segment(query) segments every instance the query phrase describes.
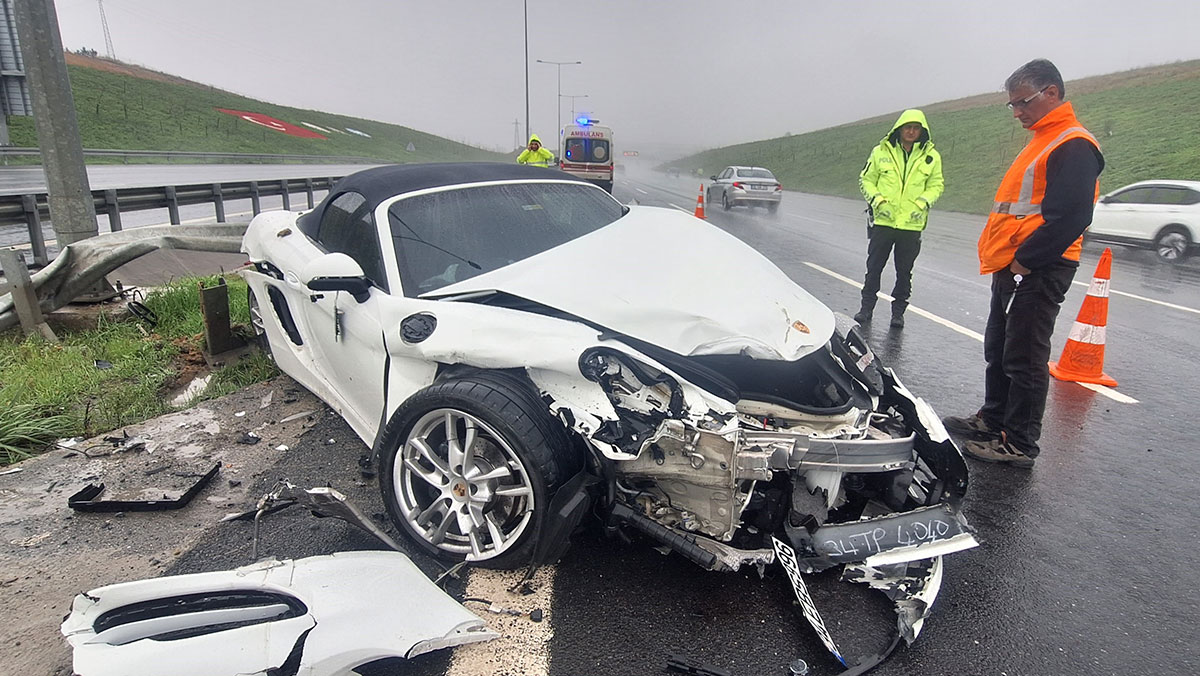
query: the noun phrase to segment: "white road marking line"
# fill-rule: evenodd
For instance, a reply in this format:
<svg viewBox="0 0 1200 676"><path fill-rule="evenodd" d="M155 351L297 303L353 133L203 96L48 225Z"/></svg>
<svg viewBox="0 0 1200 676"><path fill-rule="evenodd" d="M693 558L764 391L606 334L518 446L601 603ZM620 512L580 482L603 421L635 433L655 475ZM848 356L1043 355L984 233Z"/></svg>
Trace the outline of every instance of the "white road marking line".
<svg viewBox="0 0 1200 676"><path fill-rule="evenodd" d="M979 333L913 305L909 304L908 310L948 328L983 343L984 336ZM1134 404L1139 401L1105 386L1083 383L1077 383L1084 387L1121 403ZM860 289L864 288L863 284L832 271L817 264L805 261L805 265L846 283ZM893 300L891 296L880 292L877 296L889 302Z"/></svg>
<svg viewBox="0 0 1200 676"><path fill-rule="evenodd" d="M638 192L642 194L649 194L647 191L642 189L635 186L634 189Z"/></svg>
<svg viewBox="0 0 1200 676"><path fill-rule="evenodd" d="M1113 399L1121 403L1132 404L1139 403L1138 400L1105 386L1096 384L1086 383L1077 383L1081 386Z"/></svg>
<svg viewBox="0 0 1200 676"><path fill-rule="evenodd" d="M668 203L669 205L670 206L680 211L688 214L692 214L694 212L688 211L688 210L673 203Z"/></svg>
<svg viewBox="0 0 1200 676"><path fill-rule="evenodd" d="M519 674L523 676L544 676L548 675L549 655L548 645L553 636L553 619L550 615L555 566L540 567L531 582L532 594L524 595L507 591L526 573L524 568L514 571L498 571L472 567L468 574L465 597L486 599L501 607L522 612L520 617L488 612L485 605L473 602L465 607L487 621L489 628L501 634L500 638L491 641L460 646L454 649L446 676L475 676L479 674ZM546 615L541 622L533 622L527 614L538 608Z"/></svg>
<svg viewBox="0 0 1200 676"><path fill-rule="evenodd" d="M827 225L831 225L832 223L828 221L823 220L797 214L787 213L786 215L793 218L814 222L820 224Z"/></svg>
<svg viewBox="0 0 1200 676"><path fill-rule="evenodd" d="M1200 309L1193 308L1146 297L1116 290L1110 288L1109 293L1113 295L1120 295L1170 308L1192 313L1200 314ZM1074 284L1086 287L1090 287L1090 283L1087 283L1077 280L1072 282Z"/></svg>

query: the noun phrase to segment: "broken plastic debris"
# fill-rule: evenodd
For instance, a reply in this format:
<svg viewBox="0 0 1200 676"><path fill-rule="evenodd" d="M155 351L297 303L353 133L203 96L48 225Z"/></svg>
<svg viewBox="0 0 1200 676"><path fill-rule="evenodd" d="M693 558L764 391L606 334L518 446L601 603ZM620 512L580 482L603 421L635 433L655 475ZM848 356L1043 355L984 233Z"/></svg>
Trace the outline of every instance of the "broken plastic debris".
<svg viewBox="0 0 1200 676"><path fill-rule="evenodd" d="M277 451L286 451L290 450L289 446L285 444L281 444L274 449Z"/></svg>
<svg viewBox="0 0 1200 676"><path fill-rule="evenodd" d="M261 437L252 431L243 434L242 437L237 440L236 443L246 445L253 445L258 443L261 441Z"/></svg>
<svg viewBox="0 0 1200 676"><path fill-rule="evenodd" d="M245 411L239 411L234 414L234 417L239 417L237 418L243 417L247 414L246 413Z"/></svg>
<svg viewBox="0 0 1200 676"><path fill-rule="evenodd" d="M300 412L283 418L278 422L285 423L304 418L314 414L316 411L312 410Z"/></svg>
<svg viewBox="0 0 1200 676"><path fill-rule="evenodd" d="M113 368L113 364L106 360L95 359L94 364L95 368L99 370L107 370Z"/></svg>
<svg viewBox="0 0 1200 676"><path fill-rule="evenodd" d="M2 471L0 471L0 475L6 475L18 473L24 470L20 467L15 467Z"/></svg>
<svg viewBox="0 0 1200 676"><path fill-rule="evenodd" d="M178 676L209 676L213 674L348 674L357 666L384 658L410 658L434 650L498 638L483 621L436 587L405 555L394 551L346 552L291 561L267 560L235 570L174 576L110 585L76 596L61 631L73 649L73 672L84 675L169 673ZM164 609L158 614L131 612L147 606Z"/></svg>

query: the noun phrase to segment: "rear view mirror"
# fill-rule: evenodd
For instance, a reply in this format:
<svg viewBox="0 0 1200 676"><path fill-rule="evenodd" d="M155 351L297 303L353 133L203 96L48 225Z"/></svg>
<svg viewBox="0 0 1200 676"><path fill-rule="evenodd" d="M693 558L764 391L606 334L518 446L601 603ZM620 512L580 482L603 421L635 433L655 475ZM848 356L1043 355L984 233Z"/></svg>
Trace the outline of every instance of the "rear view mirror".
<svg viewBox="0 0 1200 676"><path fill-rule="evenodd" d="M359 264L349 256L343 253L331 253L317 258L304 267L301 278L308 280L305 285L312 291L345 291L351 294L357 302L361 303L367 300L372 283L365 276Z"/></svg>
<svg viewBox="0 0 1200 676"><path fill-rule="evenodd" d="M710 175L710 180L716 181L717 180L717 176L716 175L712 175L711 177Z"/></svg>
<svg viewBox="0 0 1200 676"><path fill-rule="evenodd" d="M1100 202L1100 203L1104 203L1106 204L1112 202L1113 200L1112 196L1108 195L1101 197Z"/></svg>

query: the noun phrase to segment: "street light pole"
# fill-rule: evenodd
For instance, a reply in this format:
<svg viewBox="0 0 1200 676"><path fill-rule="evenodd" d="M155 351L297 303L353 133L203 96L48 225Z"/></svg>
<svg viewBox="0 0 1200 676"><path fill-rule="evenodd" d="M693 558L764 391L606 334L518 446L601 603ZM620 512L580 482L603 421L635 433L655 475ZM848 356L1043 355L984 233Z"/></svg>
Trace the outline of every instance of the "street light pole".
<svg viewBox="0 0 1200 676"><path fill-rule="evenodd" d="M564 62L550 61L538 59L537 62L545 64L556 65L558 72L558 87L556 105L557 126L556 131L561 132L562 127L561 122L561 67L564 65L580 65L582 61ZM559 148L560 153L561 155L561 148Z"/></svg>
<svg viewBox="0 0 1200 676"><path fill-rule="evenodd" d="M567 98L571 99L572 112L571 116L572 122L575 118L575 99L582 98L588 98L588 95L562 95L562 98Z"/></svg>
<svg viewBox="0 0 1200 676"><path fill-rule="evenodd" d="M527 0L524 0L524 31L525 53L525 130L525 139L528 139L531 133L530 128L529 101L529 72L528 49L528 17Z"/></svg>

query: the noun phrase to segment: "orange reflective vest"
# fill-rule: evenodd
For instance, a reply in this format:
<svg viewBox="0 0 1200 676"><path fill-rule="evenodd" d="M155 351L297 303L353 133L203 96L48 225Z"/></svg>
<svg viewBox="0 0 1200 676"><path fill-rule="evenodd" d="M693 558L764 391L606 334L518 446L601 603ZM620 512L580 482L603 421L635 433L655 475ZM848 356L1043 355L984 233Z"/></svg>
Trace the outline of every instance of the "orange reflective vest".
<svg viewBox="0 0 1200 676"><path fill-rule="evenodd" d="M1099 144L1093 136L1076 118L1070 102L1058 106L1032 125L1033 136L1008 169L997 191L994 204L978 241L978 250L981 274L989 274L1008 267L1014 259L1017 248L1038 228L1045 223L1040 208L1045 194L1047 163L1051 152L1064 142L1076 138L1086 138L1099 149ZM1062 257L1075 261L1079 260L1082 247L1082 236L1067 248ZM1099 183L1097 179L1093 202L1099 197Z"/></svg>

